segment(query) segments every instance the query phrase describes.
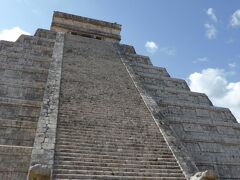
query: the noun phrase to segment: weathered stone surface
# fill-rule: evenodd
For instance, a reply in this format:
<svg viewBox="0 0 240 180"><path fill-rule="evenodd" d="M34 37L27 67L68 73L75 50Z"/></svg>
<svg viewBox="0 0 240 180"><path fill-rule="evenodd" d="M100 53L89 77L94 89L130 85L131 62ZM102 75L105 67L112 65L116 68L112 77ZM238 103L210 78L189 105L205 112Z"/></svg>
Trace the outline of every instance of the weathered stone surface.
<svg viewBox="0 0 240 180"><path fill-rule="evenodd" d="M43 95L48 74L49 63L52 56L52 51L53 41L38 37L34 37L22 35L16 42L1 41L0 44L0 124L0 179L5 180L26 180L30 161L32 148L36 132L36 127L41 107Z"/></svg>
<svg viewBox="0 0 240 180"><path fill-rule="evenodd" d="M28 176L29 180L39 179L40 180L46 179L50 179L51 176L54 157L55 142L56 132L58 113L59 95L60 91L61 73L63 52L64 38L64 33L57 33L56 39L53 50L53 54L52 61L49 68L48 77L44 94L42 106L35 137L31 160Z"/></svg>
<svg viewBox="0 0 240 180"><path fill-rule="evenodd" d="M239 150L240 146L239 135L239 125L229 109L224 108L214 107L207 97L203 94L190 92L187 84L182 81L170 77L166 77L166 73L149 71L148 69L142 69L136 68L131 64L134 60L128 53L123 51L122 53L129 72L135 83L146 104L159 124L159 126L162 130L164 135L178 160L186 176L190 178L195 173L199 170L204 171L213 169L216 174L216 179L236 179L240 175L236 173L236 169L240 168L239 163ZM143 63L136 59L135 61L139 63ZM187 163L189 159L189 155L191 163Z"/></svg>
<svg viewBox="0 0 240 180"><path fill-rule="evenodd" d="M186 82L180 79L172 78L165 68L153 66L148 56L137 55L133 46L119 44L121 25L77 16L55 11L52 24L51 30L38 29L34 36L21 35L16 42L0 41L0 179L7 180L25 180L28 176L30 180L60 179L166 179L171 180L192 179L212 179L227 180L240 179L240 126L229 109L214 107L211 102L205 94L191 92ZM67 32L65 41L62 32Z"/></svg>

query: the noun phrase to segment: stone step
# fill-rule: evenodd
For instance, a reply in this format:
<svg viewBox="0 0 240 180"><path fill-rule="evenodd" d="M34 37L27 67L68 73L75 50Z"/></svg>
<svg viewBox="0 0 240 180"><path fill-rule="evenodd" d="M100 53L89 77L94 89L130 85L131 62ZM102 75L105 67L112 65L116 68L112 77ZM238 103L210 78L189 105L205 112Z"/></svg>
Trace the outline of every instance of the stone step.
<svg viewBox="0 0 240 180"><path fill-rule="evenodd" d="M87 130L83 129L78 131L69 129L66 128L68 127L63 127L62 129L58 128L58 135L61 136L71 136L76 138L80 135L84 135L84 137L89 138L100 138L113 139L117 139L122 140L120 139L140 138L141 140L146 139L147 141L147 137L149 139L159 139L159 141L164 141L163 137L158 133L152 133L152 135L149 131L149 133L138 131L140 132L128 132L128 133L123 130L124 131L118 131L118 132L114 130L112 132L107 130L108 129L103 129L98 131L94 129L91 129Z"/></svg>
<svg viewBox="0 0 240 180"><path fill-rule="evenodd" d="M61 135L69 135L77 138L77 136L82 134L83 135L86 137L93 137L97 138L97 137L101 138L105 138L114 139L112 138L120 139L124 137L124 139L136 138L136 137L144 139L160 139L164 140L163 139L162 135L157 132L153 133L149 132L137 131L133 132L129 131L127 132L123 130L124 131L117 131L117 132L114 130L110 131L106 129L98 130L98 131L94 129L83 129L78 131L76 130L66 129L69 127L62 127L61 130L59 128L58 134ZM110 135L112 136L109 136Z"/></svg>
<svg viewBox="0 0 240 180"><path fill-rule="evenodd" d="M62 138L58 137L57 143L58 145L73 146L77 146L94 147L98 147L115 148L122 148L120 149L129 148L134 148L139 149L141 148L146 149L150 149L152 148L157 149L155 148L163 149L167 149L168 147L165 142L166 141L160 141L157 143L150 143L144 142L146 143L141 144L138 142L127 142L119 140L114 141L110 142L111 141L104 140L101 142L96 142L95 139L89 139L85 141L84 140L74 139L70 140L70 138Z"/></svg>
<svg viewBox="0 0 240 180"><path fill-rule="evenodd" d="M154 167L167 165L165 166L177 166L176 160L174 161L161 161L161 159L154 161L132 161L127 160L111 159L98 159L84 158L80 159L66 157L62 157L56 156L54 161L56 165L70 165L83 166L81 165L88 166L104 166L111 167L113 164L113 167L127 167L128 165L132 167L132 165L137 165L135 166L141 165L141 167L144 166L152 166Z"/></svg>
<svg viewBox="0 0 240 180"><path fill-rule="evenodd" d="M129 156L124 154L120 154L113 156L114 155L105 154L107 155L97 154L93 154L90 152L86 154L80 153L73 153L59 152L55 152L55 156L60 157L58 156L73 157L87 158L91 158L102 159L100 158L107 159L124 159L143 160L141 159L148 160L155 160L159 158L161 158L165 159L169 158L171 162L171 159L174 159L174 156L172 154L168 155L164 154L154 154L148 155L150 154L144 156L140 154L136 156L137 155L131 156L133 155Z"/></svg>
<svg viewBox="0 0 240 180"><path fill-rule="evenodd" d="M133 125L128 127L127 126L123 127L118 127L117 125L119 124L109 121L105 121L106 125L108 122L110 125L108 127L111 125L111 129L107 129L107 127L101 126L96 126L92 125L92 126L87 125L83 125L76 123L70 125L66 124L59 126L59 127L61 130L61 132L67 132L77 131L75 132L84 131L91 131L93 130L98 133L102 133L103 131L107 133L112 133L116 134L120 133L124 131L126 134L130 134L141 133L144 135L149 135L158 134L159 132L159 131L156 125L154 126L147 126L139 125L135 127ZM160 135L159 137L161 137ZM83 122L84 124L84 121Z"/></svg>
<svg viewBox="0 0 240 180"><path fill-rule="evenodd" d="M176 103L171 103L167 102L169 103L159 103L158 105L160 110L162 114L166 117L178 116L182 118L187 118L191 117L193 118L200 117L212 119L218 119L221 121L237 122L235 118L232 114L230 110L226 108L217 107L211 106L205 106L193 104L185 104L174 102Z"/></svg>
<svg viewBox="0 0 240 180"><path fill-rule="evenodd" d="M209 99L206 94L189 91L182 90L169 88L152 85L145 85L144 88L148 93L152 95L153 98L157 101L162 100L175 102L188 103L192 103L202 105L206 105L213 106L211 101Z"/></svg>
<svg viewBox="0 0 240 180"><path fill-rule="evenodd" d="M78 150L84 151L89 151L90 154L91 152L94 154L96 154L97 152L101 153L102 152L106 152L111 153L115 152L131 154L132 153L154 154L154 153L161 154L171 153L170 149L167 147L163 148L165 147L159 148L161 147L139 147L119 145L120 146L113 147L102 144L98 145L100 146L94 145L96 146L82 145L62 145L57 142L56 147L57 149L61 150L61 149L65 150L69 148L73 148L77 150L73 152L78 152Z"/></svg>
<svg viewBox="0 0 240 180"><path fill-rule="evenodd" d="M81 155L73 157L68 156L56 155L55 158L56 161L78 161L95 162L111 163L113 162L117 163L121 163L123 164L127 162L130 162L135 164L139 163L148 164L159 164L167 162L171 162L175 163L176 161L176 159L174 157L170 158L163 158L159 157L151 158L146 158L140 157L134 158L126 157L122 158L102 157L95 158L97 157L82 157Z"/></svg>
<svg viewBox="0 0 240 180"><path fill-rule="evenodd" d="M96 126L106 128L114 128L118 127L120 129L135 128L156 128L156 125L153 119L149 118L150 119L145 119L141 121L137 120L140 118L136 114L136 117L133 116L129 117L123 115L125 114L119 113L118 115L114 115L110 116L106 114L100 113L98 115L101 114L101 116L97 116L97 113L95 111L92 113L85 113L81 115L79 112L77 112L69 110L68 112L64 112L60 111L59 114L59 119L58 124L62 124L64 126L71 126L71 124L76 127L80 126L84 127L88 127ZM64 110L61 106L59 110ZM81 108L76 108L79 109Z"/></svg>
<svg viewBox="0 0 240 180"><path fill-rule="evenodd" d="M95 175L105 175L122 176L140 176L145 177L143 176L154 177L183 177L182 172L173 172L169 171L165 172L146 172L129 172L117 170L116 171L112 170L98 170L100 171L94 170L84 170L80 169L76 170L62 169L56 169L55 168L54 173L59 175L62 174L79 174L79 175L83 174L90 175L90 174Z"/></svg>
<svg viewBox="0 0 240 180"><path fill-rule="evenodd" d="M99 155L118 156L157 156L172 156L172 153L169 148L167 149L155 149L155 150L150 152L146 151L138 152L134 150L128 149L120 149L122 148L117 149L117 151L114 149L107 149L107 151L102 150L104 149L94 148L87 148L83 149L81 148L73 149L68 146L62 146L61 144L60 148L55 149L55 153L59 153L80 154L90 154L90 151L92 155Z"/></svg>
<svg viewBox="0 0 240 180"><path fill-rule="evenodd" d="M79 179L92 180L100 179L103 180L115 180L119 179L124 180L145 180L149 179L150 180L156 179L157 180L187 180L183 177L179 177L181 176L175 177L149 177L143 176L145 177L137 176L124 176L107 175L85 175L67 174L62 174L60 175L53 175L54 179L59 180Z"/></svg>
<svg viewBox="0 0 240 180"><path fill-rule="evenodd" d="M55 40L41 37L36 36L22 35L17 39L17 41L15 42L26 43L35 45L39 45L40 46L53 48L54 44L55 44Z"/></svg>
<svg viewBox="0 0 240 180"><path fill-rule="evenodd" d="M162 151L167 151L168 149L168 148L165 144L165 142L162 146L161 144L157 145L137 145L133 143L132 144L128 143L128 144L120 142L116 142L115 144L106 143L102 143L82 142L70 142L62 141L61 143L60 139L58 142L57 140L57 147L63 147L69 146L75 148L76 148L80 147L84 149L88 149L93 148L98 149L100 148L108 150L109 149L116 150L120 149L124 151L126 150L126 148L133 150L147 151L147 150L151 151L157 149L161 150Z"/></svg>
<svg viewBox="0 0 240 180"><path fill-rule="evenodd" d="M113 141L103 140L101 141L93 139L77 140L70 140L70 138L59 138L57 141L57 146L63 147L68 146L78 147L79 146L83 146L87 148L96 148L115 149L121 149L125 150L126 148L133 149L142 149L142 150L154 148L153 149L159 148L159 150L169 150L169 148L166 144L165 142L157 142L156 140L156 144L147 143L138 144L138 142L132 141L126 141L116 140L115 142Z"/></svg>
<svg viewBox="0 0 240 180"><path fill-rule="evenodd" d="M42 38L45 38L55 40L56 38L56 32L54 32L49 30L38 28L40 29L37 29L34 35L35 36Z"/></svg>
<svg viewBox="0 0 240 180"><path fill-rule="evenodd" d="M127 62L133 63L135 62L136 63L150 65L152 65L150 58L147 56L140 55L136 54L128 53L123 54L125 55L126 62L129 63Z"/></svg>
<svg viewBox="0 0 240 180"><path fill-rule="evenodd" d="M56 165L54 171L57 170L61 169L66 170L72 170L74 169L79 170L104 171L109 171L132 172L140 172L157 173L182 173L178 166L174 166L160 165L159 166L154 168L154 166L149 168L149 166L137 168L133 167L116 167L94 166L80 166L62 165Z"/></svg>
<svg viewBox="0 0 240 180"><path fill-rule="evenodd" d="M74 121L78 120L83 122L88 120L90 121L94 121L93 117L95 117L95 121L99 121L104 124L111 123L116 124L114 123L128 122L134 124L146 124L150 123L151 124L155 123L154 122L152 118L153 117L145 116L149 118L144 118L141 120L139 120L141 117L138 112L140 111L134 111L134 109L121 107L120 102L119 103L111 104L111 101L109 100L106 102L99 100L99 102L94 103L94 102L85 98L82 98L82 102L78 99L74 99L75 97L75 93L73 93L67 97L61 96L62 97L61 102L65 101L63 102L59 108L60 113L59 111L60 122L63 121L63 122L70 121ZM115 106L116 109L118 109L118 114L113 111L107 111L107 109L111 109L111 106ZM128 107L128 103L130 105L129 100L125 103L125 107ZM140 101L139 99L140 105L142 105L141 99ZM137 104L134 106L138 106Z"/></svg>
<svg viewBox="0 0 240 180"><path fill-rule="evenodd" d="M40 60L30 59L33 57L29 58L25 58L21 57L20 58L16 57L7 56L0 53L0 66L5 66L9 65L17 67L17 66L22 68L20 69L33 69L39 69L48 70L50 62L50 59Z"/></svg>
<svg viewBox="0 0 240 180"><path fill-rule="evenodd" d="M123 134L121 135L117 135L109 133L106 133L102 135L102 133L88 133L90 134L82 133L62 133L60 134L58 130L58 137L61 138L66 138L64 139L70 138L74 139L74 141L80 140L83 141L88 141L89 139L97 141L103 141L114 142L118 141L123 142L129 142L134 143L132 142L139 143L153 143L151 144L158 143L162 143L166 141L161 137L160 138L158 137L150 136L144 137L141 135L136 135L128 136ZM149 140L150 138L151 140L151 141Z"/></svg>
<svg viewBox="0 0 240 180"><path fill-rule="evenodd" d="M161 134L159 133L157 128L138 129L131 129L121 128L117 129L116 127L110 129L98 127L81 127L76 125L76 127L68 126L59 126L59 134L69 134L74 135L83 134L87 136L91 135L103 135L103 137L104 137L110 134L114 136L111 137L117 138L119 136L117 135L122 136L126 138L136 137L147 138L158 138L163 139ZM70 129L73 128L73 130Z"/></svg>
<svg viewBox="0 0 240 180"><path fill-rule="evenodd" d="M108 131L104 129L100 131L97 132L93 129L86 130L82 129L84 130L75 131L71 132L71 130L67 131L66 131L58 132L59 137L72 137L76 139L81 139L94 138L98 140L107 139L105 140L113 141L118 140L131 141L135 140L136 142L141 141L149 141L150 138L151 140L151 142L163 142L164 140L165 139L161 136L157 134L149 134L140 132L125 132L124 130L119 132L115 132L114 130L110 131Z"/></svg>
<svg viewBox="0 0 240 180"><path fill-rule="evenodd" d="M81 114L74 109L79 109L80 112L80 108L77 106L73 109L67 108L67 112L63 112L64 108L62 106L58 109L62 110L59 114L59 119L58 124L61 125L74 128L82 127L86 127L93 128L91 127L102 128L108 128L112 129L113 128L134 130L141 130L141 131L149 129L155 130L155 132L158 132L157 127L154 121L151 117L149 117L145 119L139 120L139 115L135 114L131 115L131 117L127 116L126 116L121 112L118 113L120 114L108 115L102 111L102 113L95 113L99 111L96 107L96 111L90 112L82 113L82 116L79 115ZM131 108L127 110L131 112Z"/></svg>
<svg viewBox="0 0 240 180"><path fill-rule="evenodd" d="M139 63L132 62L130 63L129 64L137 75L143 76L147 76L152 77L150 76L156 77L154 76L158 77L161 76L170 77L170 76L166 69L161 67L157 67L152 65L148 65Z"/></svg>
<svg viewBox="0 0 240 180"><path fill-rule="evenodd" d="M132 159L143 158L147 159L151 159L156 160L156 158L168 158L173 159L174 157L171 153L167 154L134 154L136 155L131 154L127 154L119 152L119 153L114 155L112 154L94 154L89 152L89 153L66 152L56 151L55 154L55 156L75 157L90 158L98 158L119 159L126 159L124 158Z"/></svg>
<svg viewBox="0 0 240 180"><path fill-rule="evenodd" d="M60 119L58 122L58 126L61 127L67 126L67 127L71 128L72 125L72 127L91 128L95 128L95 127L99 128L112 129L116 128L121 130L130 129L135 129L133 128L140 129L156 129L157 127L154 121L152 123L150 119L149 122L140 122L138 121L134 122L133 119L131 119L119 122L113 122L111 123L106 120L104 121L108 123L104 123L95 118L89 118L85 119L80 119L74 120L70 119L68 120L64 119Z"/></svg>

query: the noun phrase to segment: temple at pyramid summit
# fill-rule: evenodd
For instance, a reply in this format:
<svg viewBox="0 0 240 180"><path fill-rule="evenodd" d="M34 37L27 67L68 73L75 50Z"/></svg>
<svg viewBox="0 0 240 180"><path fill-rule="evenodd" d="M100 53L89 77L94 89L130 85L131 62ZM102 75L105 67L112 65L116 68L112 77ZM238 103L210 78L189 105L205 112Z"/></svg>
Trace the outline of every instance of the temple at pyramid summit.
<svg viewBox="0 0 240 180"><path fill-rule="evenodd" d="M186 82L180 79L172 78L165 68L153 66L149 57L137 54L133 46L120 43L121 38L120 33L122 28L120 24L97 20L55 11L53 15L50 30L42 29L37 29L34 36L21 35L16 42L0 41L0 171L0 180L107 180L240 180L240 126L229 109L214 106L206 95L201 93L191 92Z"/></svg>

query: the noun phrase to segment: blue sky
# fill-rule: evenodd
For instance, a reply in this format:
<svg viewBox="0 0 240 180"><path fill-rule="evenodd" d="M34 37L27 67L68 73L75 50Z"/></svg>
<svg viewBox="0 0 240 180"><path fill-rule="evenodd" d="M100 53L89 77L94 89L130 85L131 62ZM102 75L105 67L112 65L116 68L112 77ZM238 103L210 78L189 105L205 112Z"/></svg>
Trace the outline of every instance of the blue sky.
<svg viewBox="0 0 240 180"><path fill-rule="evenodd" d="M120 1L100 0L9 0L2 0L0 8L0 40L4 31L9 30L15 27L20 28L16 31L26 32L33 34L37 28L44 28L49 29L53 11L56 10L74 14L118 23L122 24L122 39L121 43L129 44L134 46L138 54L146 55L150 57L154 65L159 66L166 67L171 76L187 80L192 90L203 92L209 95L215 105L230 107L239 120L240 118L240 53L239 49L240 45L240 1L221 0L221 4L218 0L198 0L194 1L190 0L124 0Z"/></svg>

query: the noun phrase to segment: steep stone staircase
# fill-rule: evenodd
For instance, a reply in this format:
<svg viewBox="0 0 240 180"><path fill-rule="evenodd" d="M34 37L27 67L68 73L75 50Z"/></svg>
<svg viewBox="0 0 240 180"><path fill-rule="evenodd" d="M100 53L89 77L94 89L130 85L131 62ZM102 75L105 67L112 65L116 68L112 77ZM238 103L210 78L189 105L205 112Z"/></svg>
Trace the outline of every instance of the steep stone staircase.
<svg viewBox="0 0 240 180"><path fill-rule="evenodd" d="M119 57L117 50L112 43L76 36L66 35L65 40L62 75L59 112L53 176L56 179L130 179L149 179L180 180L185 178L176 160L142 100Z"/></svg>
<svg viewBox="0 0 240 180"><path fill-rule="evenodd" d="M25 180L29 166L30 157L34 139L36 127L41 106L43 94L48 73L48 69L51 58L52 49L54 42L54 40L42 38L35 36L29 36L23 35L15 42L0 41L0 135L0 179Z"/></svg>

